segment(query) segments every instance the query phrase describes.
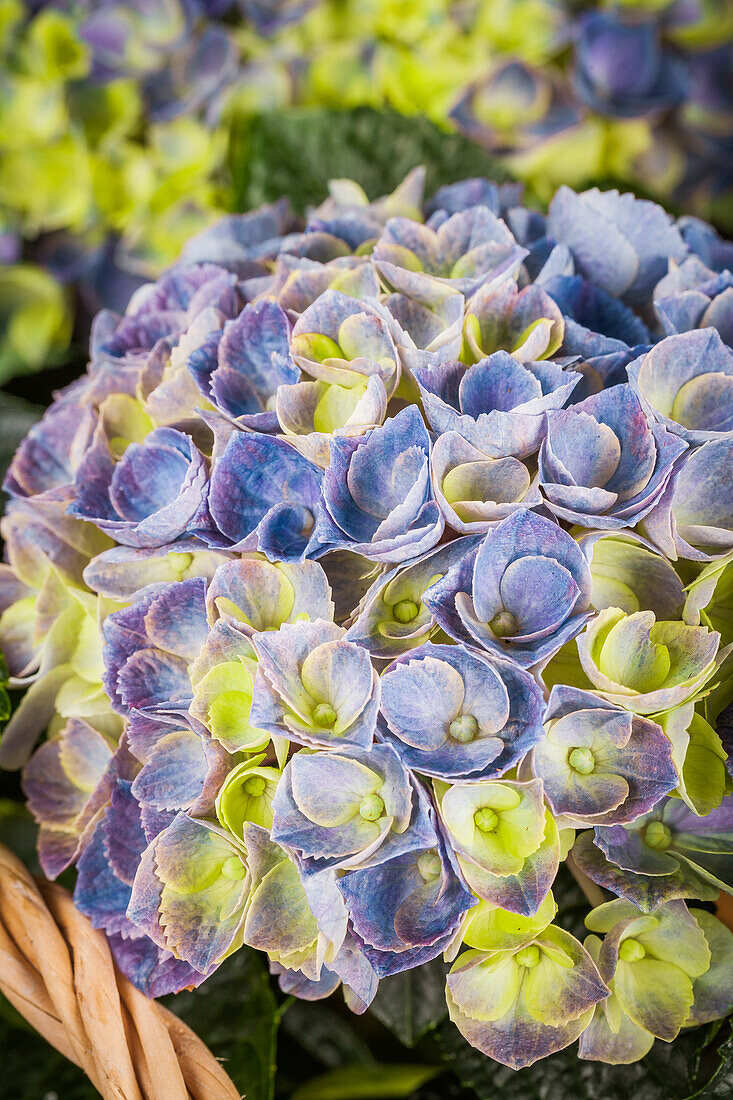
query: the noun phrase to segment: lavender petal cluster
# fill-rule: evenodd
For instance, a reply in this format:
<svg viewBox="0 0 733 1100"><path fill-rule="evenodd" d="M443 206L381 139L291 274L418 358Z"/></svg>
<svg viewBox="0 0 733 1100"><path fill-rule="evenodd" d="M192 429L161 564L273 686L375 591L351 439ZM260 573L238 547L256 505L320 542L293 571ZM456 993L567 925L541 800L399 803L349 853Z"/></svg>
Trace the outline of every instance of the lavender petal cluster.
<svg viewBox="0 0 733 1100"><path fill-rule="evenodd" d="M652 203L614 192L558 192L546 216L520 206L516 190L468 180L423 201L424 173L415 169L396 193L363 205L343 185L295 231L274 239L255 273L240 242L272 227L270 209L227 220L193 241L178 265L133 296L124 314L97 316L87 373L61 393L15 454L6 479L5 562L0 568L0 645L23 698L0 741L0 764L20 768L47 876L76 867L75 903L107 936L120 969L152 997L200 983L243 944L264 951L284 990L312 1000L342 987L350 1008L365 1011L383 978L444 958L450 1019L483 1054L517 1069L580 1039L579 1057L630 1062L686 1025L724 1016L733 998L728 967L733 935L712 914L687 905L733 891L733 806L728 749L714 727L731 694L733 547L733 359L724 272L708 274L729 253L708 228L693 234ZM556 924L552 884L569 855L573 869L616 897L590 914L585 944Z"/></svg>

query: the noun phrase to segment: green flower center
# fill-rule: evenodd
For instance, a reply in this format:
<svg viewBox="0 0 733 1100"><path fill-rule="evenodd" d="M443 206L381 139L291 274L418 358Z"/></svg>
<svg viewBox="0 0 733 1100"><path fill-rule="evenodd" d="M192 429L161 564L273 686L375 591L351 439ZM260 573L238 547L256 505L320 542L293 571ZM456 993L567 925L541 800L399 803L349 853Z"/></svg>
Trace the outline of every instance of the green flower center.
<svg viewBox="0 0 733 1100"><path fill-rule="evenodd" d="M253 797L260 797L264 792L266 788L266 782L264 778L260 776L254 775L246 779L243 784L243 789L245 793Z"/></svg>
<svg viewBox="0 0 733 1100"><path fill-rule="evenodd" d="M208 710L208 725L214 736L229 737L235 737L242 727L248 728L248 716L252 698L242 691L234 690L228 690L220 693L212 702Z"/></svg>
<svg viewBox="0 0 733 1100"><path fill-rule="evenodd" d="M622 617L609 631L601 645L597 660L599 670L614 683L623 685L635 692L646 693L659 689L668 678L671 667L671 657L668 647L655 641L658 630L656 625L649 627L644 618L645 612Z"/></svg>
<svg viewBox="0 0 733 1100"><path fill-rule="evenodd" d="M384 803L381 797L377 793L372 793L365 796L362 800L359 809L360 816L365 820L373 822L378 820L382 815L384 811Z"/></svg>
<svg viewBox="0 0 733 1100"><path fill-rule="evenodd" d="M638 941L634 939L626 939L621 944L619 948L619 959L623 961L630 962L638 961L646 956L646 951L643 945Z"/></svg>
<svg viewBox="0 0 733 1100"><path fill-rule="evenodd" d="M450 723L449 730L450 736L455 740L464 743L471 742L477 733L478 725L476 718L470 714L461 714Z"/></svg>
<svg viewBox="0 0 733 1100"><path fill-rule="evenodd" d="M191 554L175 552L171 552L166 557L166 562L176 574L181 575L189 568L194 558Z"/></svg>
<svg viewBox="0 0 733 1100"><path fill-rule="evenodd" d="M568 756L568 764L574 771L582 775L587 775L593 773L595 766L595 759L591 750L583 747L577 747L572 749Z"/></svg>
<svg viewBox="0 0 733 1100"><path fill-rule="evenodd" d="M246 873L246 869L240 859L236 856L231 856L224 861L221 868L221 873L223 877L232 880L240 880L244 878Z"/></svg>
<svg viewBox="0 0 733 1100"><path fill-rule="evenodd" d="M318 703L314 709L313 714L313 721L318 727L325 728L331 727L335 724L337 717L336 710L328 703Z"/></svg>
<svg viewBox="0 0 733 1100"><path fill-rule="evenodd" d="M520 965L530 969L536 967L540 960L540 951L536 944L531 944L519 950L515 956L515 961Z"/></svg>
<svg viewBox="0 0 733 1100"><path fill-rule="evenodd" d="M410 622L417 617L419 610L418 606L413 600L406 599L400 601L394 605L393 612L394 619L402 623L406 623Z"/></svg>
<svg viewBox="0 0 733 1100"><path fill-rule="evenodd" d="M425 882L429 882L435 879L441 873L442 867L441 861L436 851L428 851L421 854L418 858L417 863L418 871Z"/></svg>
<svg viewBox="0 0 733 1100"><path fill-rule="evenodd" d="M517 618L510 612L503 610L495 615L489 623L489 627L494 635L500 638L509 637L515 635L519 626Z"/></svg>
<svg viewBox="0 0 733 1100"><path fill-rule="evenodd" d="M475 812L474 817L474 823L477 829L482 832L487 833L493 832L497 827L499 823L499 817L490 807L483 807Z"/></svg>
<svg viewBox="0 0 733 1100"><path fill-rule="evenodd" d="M647 846L653 849L662 850L669 848L672 843L672 834L670 828L663 822L659 820L652 820L646 827L644 831L644 841Z"/></svg>

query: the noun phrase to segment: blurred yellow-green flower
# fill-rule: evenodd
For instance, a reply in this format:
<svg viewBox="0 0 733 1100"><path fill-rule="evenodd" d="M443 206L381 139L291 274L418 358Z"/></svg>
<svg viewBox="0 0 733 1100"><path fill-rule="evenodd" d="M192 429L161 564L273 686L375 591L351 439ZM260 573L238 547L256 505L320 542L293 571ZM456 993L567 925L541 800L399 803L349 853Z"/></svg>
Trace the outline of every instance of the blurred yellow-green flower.
<svg viewBox="0 0 733 1100"><path fill-rule="evenodd" d="M730 86L733 19L723 0L705 0L684 9L668 0L626 0L614 10L603 3L580 11L564 0L301 0L239 6L231 0L144 0L138 5L93 0L61 10L52 3L0 0L0 262L37 261L49 269L41 297L60 303L63 293L48 280L80 285L86 308L123 307L132 288L173 262L185 240L235 206L231 138L258 112L300 107L340 109L368 107L426 116L442 128L458 130L504 161L509 171L528 184L533 197L545 202L562 182L577 188L602 180L623 183L722 222L730 215ZM25 343L36 366L53 357L69 325L44 323L42 334L18 335L28 314L14 309L14 346ZM27 356L6 351L3 361L30 364ZM28 284L28 273L13 279Z"/></svg>

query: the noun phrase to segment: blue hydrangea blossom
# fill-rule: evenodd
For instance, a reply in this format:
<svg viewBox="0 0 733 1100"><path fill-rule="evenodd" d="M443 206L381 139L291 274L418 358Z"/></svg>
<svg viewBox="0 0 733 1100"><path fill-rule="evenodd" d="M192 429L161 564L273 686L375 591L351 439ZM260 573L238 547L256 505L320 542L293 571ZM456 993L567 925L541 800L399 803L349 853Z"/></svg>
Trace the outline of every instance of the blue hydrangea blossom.
<svg viewBox="0 0 733 1100"><path fill-rule="evenodd" d="M88 373L65 390L22 443L7 473L0 590L0 645L23 698L0 744L0 763L18 768L39 832L39 860L49 878L76 865L75 903L107 937L119 968L150 996L197 985L244 943L264 953L284 992L315 1000L341 989L350 1008L365 1011L383 979L445 957L449 1017L478 1051L517 1069L580 1039L579 1057L632 1062L685 1025L719 1019L730 1007L730 937L715 916L685 907L733 892L733 812L728 788L733 524L729 248L710 227L617 192L559 190L547 216L522 206L519 189L478 179L448 186L423 203L424 173L416 170L395 193L372 202L351 182L335 181L329 199L298 225L282 204L227 219L192 240L167 275L136 292L122 315L104 312L95 320ZM578 95L616 117L637 118L677 100L677 69L648 31L606 15L584 21L575 56ZM617 895L590 915L585 946L554 923L553 882L567 856L582 884ZM543 92L532 73L507 69L493 83L530 97ZM617 59L628 47L638 61L638 82L631 89Z"/></svg>

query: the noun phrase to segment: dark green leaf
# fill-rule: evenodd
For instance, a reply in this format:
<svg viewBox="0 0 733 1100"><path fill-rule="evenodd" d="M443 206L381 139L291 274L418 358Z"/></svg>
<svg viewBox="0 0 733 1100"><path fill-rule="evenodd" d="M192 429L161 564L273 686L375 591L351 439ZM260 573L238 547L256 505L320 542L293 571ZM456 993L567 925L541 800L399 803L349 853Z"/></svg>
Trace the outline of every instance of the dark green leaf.
<svg viewBox="0 0 733 1100"><path fill-rule="evenodd" d="M24 805L12 799L0 798L0 841L13 851L31 872L35 874L41 874L36 851L37 827L31 815Z"/></svg>
<svg viewBox="0 0 733 1100"><path fill-rule="evenodd" d="M440 1072L438 1067L415 1065L384 1065L366 1066L360 1064L340 1068L313 1079L296 1090L290 1100L399 1100L410 1096L422 1085Z"/></svg>
<svg viewBox="0 0 733 1100"><path fill-rule="evenodd" d="M0 1100L98 1100L99 1094L83 1073L47 1044L45 1040L20 1019L11 1005L0 996L0 1049L2 1053L2 1072L0 1076Z"/></svg>
<svg viewBox="0 0 733 1100"><path fill-rule="evenodd" d="M251 1100L271 1100L274 1089L275 1067L275 1047L279 1013L267 970L260 956L249 948L243 948L226 960L213 975L198 988L166 999L167 1006L192 1027L217 1057L224 1060L225 1067L239 1089Z"/></svg>
<svg viewBox="0 0 733 1100"><path fill-rule="evenodd" d="M508 178L506 171L479 146L458 134L446 132L422 116L405 116L393 111L363 107L351 110L299 109L264 113L252 119L239 119L233 128L230 158L234 190L234 209L246 210L288 195L296 211L303 212L307 205L321 202L326 196L329 179L346 178L357 180L371 199L391 191L415 165L424 164L427 170L427 195L443 184L478 175L504 180Z"/></svg>
<svg viewBox="0 0 733 1100"><path fill-rule="evenodd" d="M39 419L43 412L42 408L20 398L4 393L0 393L0 481L2 479L17 447L31 426Z"/></svg>
<svg viewBox="0 0 733 1100"><path fill-rule="evenodd" d="M33 1028L4 996L0 995L0 1031L1 1033L5 1024L11 1028L23 1030L31 1034L36 1034Z"/></svg>
<svg viewBox="0 0 733 1100"><path fill-rule="evenodd" d="M693 1097L705 1100L729 1100L733 1095L733 1037L730 1033L730 1023L722 1026L727 1037L716 1046L712 1045L699 1051L695 1067L695 1076L706 1082L698 1092L692 1093L689 1100ZM719 1026L715 1023L710 1030L714 1030Z"/></svg>
<svg viewBox="0 0 733 1100"><path fill-rule="evenodd" d="M472 1089L478 1100L553 1100L557 1097L571 1097L575 1100L668 1100L689 1100L693 1097L703 1097L707 1100L727 1100L733 1093L733 1053L726 1044L711 1042L716 1036L718 1024L683 1032L671 1045L657 1041L649 1054L641 1061L628 1066L612 1066L578 1059L576 1044L525 1069L514 1071L499 1065L470 1046L452 1025L446 1023L439 1032L439 1041L445 1057L465 1087Z"/></svg>
<svg viewBox="0 0 733 1100"><path fill-rule="evenodd" d="M377 994L370 1007L371 1012L408 1047L412 1047L424 1035L439 1024L447 1014L445 995L445 970L438 959L428 964L384 979L380 983Z"/></svg>
<svg viewBox="0 0 733 1100"><path fill-rule="evenodd" d="M309 1002L295 1000L282 1016L282 1032L301 1047L318 1062L327 1067L336 1067L354 1063L369 1064L375 1061L366 1044L357 1034L353 1026L336 1013L327 1003Z"/></svg>

